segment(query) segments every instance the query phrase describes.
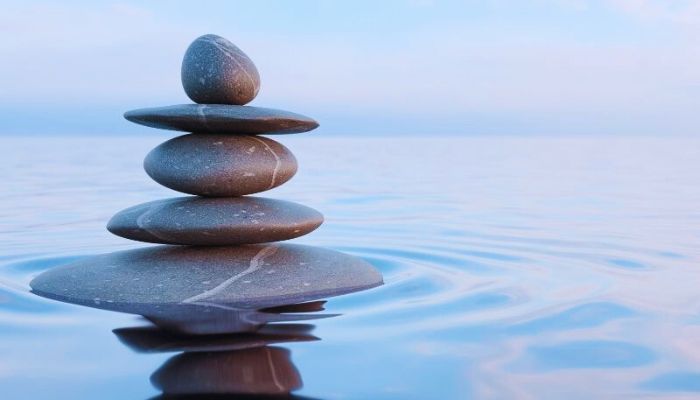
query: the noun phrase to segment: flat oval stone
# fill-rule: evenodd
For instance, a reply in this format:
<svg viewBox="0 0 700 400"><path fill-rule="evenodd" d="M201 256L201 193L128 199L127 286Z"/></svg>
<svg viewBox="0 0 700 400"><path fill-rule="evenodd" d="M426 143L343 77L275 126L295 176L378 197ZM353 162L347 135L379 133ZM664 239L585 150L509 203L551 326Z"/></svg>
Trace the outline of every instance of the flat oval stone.
<svg viewBox="0 0 700 400"><path fill-rule="evenodd" d="M162 185L174 190L195 195L231 197L256 193L271 189L284 183L293 177L297 170L297 161L291 152L283 145L266 137L211 134L188 134L167 141L154 148L145 158L144 167L149 176Z"/></svg>
<svg viewBox="0 0 700 400"><path fill-rule="evenodd" d="M322 214L311 208L293 202L257 197L210 198L195 197L181 197L154 201L134 206L121 211L112 217L106 228L112 233L128 239L154 243L190 245L231 245L273 242L291 239L304 235L314 230L322 224L323 218Z"/></svg>
<svg viewBox="0 0 700 400"><path fill-rule="evenodd" d="M251 59L241 50L227 39L213 34L207 34L196 39L187 49L183 59L181 70L181 78L184 90L190 99L197 103L226 104L243 105L253 100L259 92L260 86L260 79L258 71Z"/></svg>
<svg viewBox="0 0 700 400"><path fill-rule="evenodd" d="M170 106L132 110L125 113L124 117L131 122L155 128L198 133L217 133L250 135L263 134L289 134L305 132L315 129L319 126L315 120L299 114L281 110L248 106L209 104L184 104Z"/></svg>
<svg viewBox="0 0 700 400"><path fill-rule="evenodd" d="M368 289L382 284L382 276L376 269L361 259L335 251L317 247L289 244L272 244L223 247L158 246L116 252L82 259L67 265L51 269L37 276L30 284L34 294L61 301L96 308L143 315L164 328L186 333L199 334L251 330L269 321L247 318L242 312L310 301ZM274 320L277 314L270 314Z"/></svg>

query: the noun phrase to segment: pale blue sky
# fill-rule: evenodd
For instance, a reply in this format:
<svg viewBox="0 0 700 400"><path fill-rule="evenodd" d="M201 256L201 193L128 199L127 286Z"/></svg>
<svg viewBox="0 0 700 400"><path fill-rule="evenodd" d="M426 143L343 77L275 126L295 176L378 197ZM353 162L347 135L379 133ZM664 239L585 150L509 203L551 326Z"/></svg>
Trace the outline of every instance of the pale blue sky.
<svg viewBox="0 0 700 400"><path fill-rule="evenodd" d="M71 1L41 2L0 0L0 133L145 133L149 130L127 123L120 116L127 109L189 102L179 82L180 60L189 42L203 33L224 35L244 50L256 63L263 79L261 93L251 105L281 108L306 114L320 120L322 134L607 134L696 135L700 127L700 0L608 0L322 1Z"/></svg>

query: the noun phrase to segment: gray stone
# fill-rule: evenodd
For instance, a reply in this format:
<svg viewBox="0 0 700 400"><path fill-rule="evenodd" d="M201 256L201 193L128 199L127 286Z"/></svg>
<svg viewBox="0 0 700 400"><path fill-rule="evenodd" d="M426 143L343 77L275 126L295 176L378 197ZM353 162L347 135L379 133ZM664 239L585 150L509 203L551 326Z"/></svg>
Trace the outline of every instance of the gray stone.
<svg viewBox="0 0 700 400"><path fill-rule="evenodd" d="M217 196L228 197L245 195L265 191L281 185L293 177L297 170L297 162L292 153L283 145L273 140L263 137L214 134L188 134L167 141L154 148L145 158L144 167L149 176L162 185L181 192L203 196Z"/></svg>
<svg viewBox="0 0 700 400"><path fill-rule="evenodd" d="M312 130L319 126L315 120L302 115L286 111L259 107L210 104L184 104L170 106L138 109L126 112L123 117L132 122L151 127L172 130L199 133L217 133L250 135L261 134L288 134L304 132Z"/></svg>
<svg viewBox="0 0 700 400"><path fill-rule="evenodd" d="M335 251L316 247L287 244L220 247L159 246L117 252L83 259L64 266L51 269L38 276L29 284L35 294L60 301L103 309L143 315L165 329L191 334L207 334L254 330L270 321L256 310L310 301L368 289L382 284L381 274L373 267L361 259ZM272 320L277 320L278 315L269 314Z"/></svg>
<svg viewBox="0 0 700 400"><path fill-rule="evenodd" d="M197 38L188 48L183 59L181 70L181 80L186 93L195 103L227 104L242 105L254 100L260 88L260 79L259 74L252 60L242 51L227 39L213 34L209 34Z"/></svg>
<svg viewBox="0 0 700 400"><path fill-rule="evenodd" d="M259 197L205 198L188 196L154 201L134 206L119 212L108 222L107 229L114 234L129 239L154 243L192 245L231 245L273 242L295 238L306 234L314 230L322 224L323 216L316 210L293 202Z"/></svg>

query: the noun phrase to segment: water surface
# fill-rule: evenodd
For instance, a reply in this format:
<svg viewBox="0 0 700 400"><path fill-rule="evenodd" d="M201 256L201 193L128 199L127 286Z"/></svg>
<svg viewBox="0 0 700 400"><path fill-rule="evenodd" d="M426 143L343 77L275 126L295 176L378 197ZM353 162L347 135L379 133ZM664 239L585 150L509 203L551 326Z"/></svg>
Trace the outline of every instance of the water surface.
<svg viewBox="0 0 700 400"><path fill-rule="evenodd" d="M150 180L141 168L142 158L166 136L84 138L0 137L3 190L0 194L0 391L3 399L27 398L114 399L154 397L171 373L203 372L189 381L207 378L207 365L226 365L232 369L217 370L235 377L236 367L265 356L287 380L278 382L300 396L322 399L488 398L571 399L638 397L693 398L700 392L700 140L685 138L362 138L328 138L312 134L277 137L296 154L301 169L294 179L264 196L293 200L324 212L327 222L315 232L293 242L331 248L362 257L382 271L386 285L368 291L329 299L325 312L342 315L313 321L269 347L229 355L181 356L176 350L137 352L117 334L148 323L137 317L54 302L29 294L28 282L41 271L87 256L146 245L111 236L103 227L115 212L137 203L178 195Z"/></svg>

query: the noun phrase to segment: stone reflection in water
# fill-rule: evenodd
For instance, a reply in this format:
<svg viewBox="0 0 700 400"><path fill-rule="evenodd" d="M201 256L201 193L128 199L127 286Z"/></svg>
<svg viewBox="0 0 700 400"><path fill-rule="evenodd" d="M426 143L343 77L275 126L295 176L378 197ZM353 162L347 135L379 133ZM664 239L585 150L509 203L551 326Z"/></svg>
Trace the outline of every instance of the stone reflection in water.
<svg viewBox="0 0 700 400"><path fill-rule="evenodd" d="M361 259L328 249L290 244L271 244L228 247L159 246L118 252L84 259L65 266L52 269L38 276L30 284L34 293L51 299L97 308L142 315L163 328L182 333L205 334L252 331L269 322L302 320L306 318L304 314L258 312L262 309L310 301L367 289L382 284L382 278L379 272Z"/></svg>
<svg viewBox="0 0 700 400"><path fill-rule="evenodd" d="M286 323L265 325L255 332L246 332L227 334L197 335L186 335L164 330L153 326L126 328L120 328L113 331L122 343L134 351L140 353L181 352L196 352L229 351L247 349L281 343L302 342L309 342L321 340L310 332L315 328L310 324Z"/></svg>
<svg viewBox="0 0 700 400"><path fill-rule="evenodd" d="M151 383L166 395L198 395L247 394L283 395L302 387L301 376L291 361L289 350L277 347L262 347L229 352L207 352L185 353L173 357L151 376Z"/></svg>
<svg viewBox="0 0 700 400"><path fill-rule="evenodd" d="M300 373L291 361L290 350L270 345L281 343L315 341L320 339L310 333L315 326L306 324L280 324L266 326L254 333L243 333L223 335L204 335L190 336L174 334L154 327L122 328L114 331L121 341L133 350L139 352L183 352L167 360L151 377L152 384L163 393L160 398L182 397L193 398L221 397L232 398L248 395L279 397L288 397L292 391L299 389L303 384ZM299 309L303 312L309 312L309 304L302 304ZM292 305L287 312L295 312Z"/></svg>

